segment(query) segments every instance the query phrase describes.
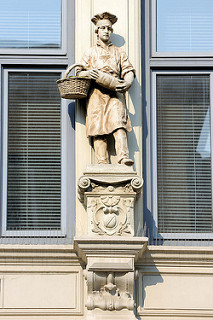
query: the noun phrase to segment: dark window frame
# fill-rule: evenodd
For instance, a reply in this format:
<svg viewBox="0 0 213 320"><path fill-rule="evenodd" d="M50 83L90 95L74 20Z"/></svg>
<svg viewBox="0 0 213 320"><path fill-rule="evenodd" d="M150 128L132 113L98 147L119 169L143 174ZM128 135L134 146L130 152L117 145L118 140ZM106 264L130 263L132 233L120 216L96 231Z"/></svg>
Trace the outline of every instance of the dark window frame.
<svg viewBox="0 0 213 320"><path fill-rule="evenodd" d="M62 142L63 148L67 148L66 154L62 154L67 164L66 171L67 178L63 186L67 193L67 211L65 207L66 223L66 233L60 234L56 234L53 236L47 232L45 236L37 236L33 231L28 235L19 234L8 236L2 236L1 231L0 232L0 243L27 244L69 244L73 242L75 231L75 101L69 100L63 100L64 106L63 110L66 114L66 130L67 144L64 139ZM66 71L67 66L73 64L75 60L75 7L75 0L62 0L67 6L65 21L66 23L66 32L65 36L67 44L67 52L62 55L59 51L54 54L45 54L41 52L38 54L25 53L21 52L12 54L8 52L4 54L0 53L0 83L1 87L0 94L0 113L1 129L3 124L3 116L4 98L3 78L4 70L9 69L22 70L20 69L33 70L37 69L44 70L59 70L62 72ZM2 136L2 128L0 131L0 158L2 163L4 154ZM3 181L2 166L0 167L0 191L2 196ZM0 230L2 230L2 217L0 217ZM0 202L0 212L2 212L1 204Z"/></svg>
<svg viewBox="0 0 213 320"><path fill-rule="evenodd" d="M143 159L143 171L144 185L143 189L144 217L143 221L144 227L144 232L149 238L149 243L155 245L204 245L208 246L213 244L213 239L208 235L203 238L203 234L198 238L196 233L189 239L186 234L180 235L171 234L169 237L164 237L158 233L156 222L156 217L154 214L155 206L154 204L156 192L155 187L153 184L153 178L157 173L153 158L153 138L156 134L156 128L153 123L153 98L152 94L153 90L153 72L187 72L191 73L196 72L209 72L212 70L213 60L213 56L199 56L195 55L191 56L183 56L179 55L165 56L153 55L152 49L153 37L153 1L146 0L142 0L141 4L142 10L142 16L141 20L142 30L142 90L143 112L142 116L143 118Z"/></svg>
<svg viewBox="0 0 213 320"><path fill-rule="evenodd" d="M68 9L70 5L67 0L61 0L61 48L28 48L1 48L0 46L0 55L6 56L11 55L15 56L24 55L32 56L33 55L37 55L42 56L40 55L47 56L58 56L63 55L61 56L67 55L68 49L68 42L67 44L68 38L68 34L67 27L69 22L68 19Z"/></svg>

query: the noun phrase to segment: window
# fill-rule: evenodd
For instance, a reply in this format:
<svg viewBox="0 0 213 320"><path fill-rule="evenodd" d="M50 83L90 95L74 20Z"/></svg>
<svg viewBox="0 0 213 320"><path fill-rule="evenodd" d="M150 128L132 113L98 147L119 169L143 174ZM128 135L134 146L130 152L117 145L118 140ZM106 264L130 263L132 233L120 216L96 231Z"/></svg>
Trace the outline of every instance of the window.
<svg viewBox="0 0 213 320"><path fill-rule="evenodd" d="M213 35L213 26L211 16L212 2L207 0L202 1L180 0L171 1L163 0L144 0L142 14L142 36L144 40L143 63L143 133L144 196L144 222L151 244L180 245L195 245L199 240L199 245L208 245L213 243L212 176L213 171L212 150L212 116L213 72L212 68L213 58L213 48L209 41Z"/></svg>
<svg viewBox="0 0 213 320"><path fill-rule="evenodd" d="M160 55L179 55L210 54L213 50L213 2L210 0L180 0L176 1L166 0L154 0L153 3L153 53L157 53Z"/></svg>
<svg viewBox="0 0 213 320"><path fill-rule="evenodd" d="M61 159L61 100L57 90L56 81L62 74L58 72L29 72L5 71L5 88L8 80L8 92L6 92L4 111L4 143L7 147L4 154L3 174L8 176L3 179L8 182L4 184L4 193L5 205L3 219L3 232L20 230L61 230Z"/></svg>
<svg viewBox="0 0 213 320"><path fill-rule="evenodd" d="M74 116L75 102L68 100L61 100L57 86L56 80L62 77L68 65L74 63L74 0L47 0L41 1L9 0L0 3L0 14L2 18L0 22L0 82L1 86L0 113L1 125L0 138L0 156L1 160L0 181L0 243L54 243L69 243L73 240L75 225L75 191ZM69 46L65 43L69 37Z"/></svg>
<svg viewBox="0 0 213 320"><path fill-rule="evenodd" d="M23 0L18 1L14 0L0 1L0 52L8 54L9 53L42 53L64 53L65 47L66 30L65 25L66 21L65 17L66 7L66 0L44 0L46 1L39 0L35 1Z"/></svg>
<svg viewBox="0 0 213 320"><path fill-rule="evenodd" d="M154 74L156 84L152 89L156 91L155 108L155 114L156 118L155 125L157 129L156 133L157 139L155 142L156 153L157 175L154 179L153 183L157 183L157 203L155 207L159 233L188 233L188 237L193 233L213 233L212 206L211 152L210 141L210 86L212 87L210 80L210 74L192 74L188 73L178 74L167 74L157 73Z"/></svg>

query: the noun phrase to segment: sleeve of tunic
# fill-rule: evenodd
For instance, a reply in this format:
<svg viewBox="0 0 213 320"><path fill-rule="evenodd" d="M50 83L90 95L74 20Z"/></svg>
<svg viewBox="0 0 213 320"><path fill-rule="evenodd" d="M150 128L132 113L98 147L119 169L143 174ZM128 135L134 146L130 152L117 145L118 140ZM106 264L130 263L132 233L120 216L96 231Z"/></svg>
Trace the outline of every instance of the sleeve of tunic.
<svg viewBox="0 0 213 320"><path fill-rule="evenodd" d="M79 75L77 74L81 71L86 71L91 69L91 49L87 49L82 58L80 62L80 64L81 64L85 67L83 68L80 67L76 68L76 74Z"/></svg>
<svg viewBox="0 0 213 320"><path fill-rule="evenodd" d="M90 70L91 68L91 50L92 48L88 49L87 49L83 56L81 60L81 64L84 65L84 70Z"/></svg>
<svg viewBox="0 0 213 320"><path fill-rule="evenodd" d="M133 75L136 76L136 74L135 70L133 66L130 62L127 55L123 49L121 49L120 54L121 71L121 78L124 79L125 74L126 74L131 71L135 74Z"/></svg>

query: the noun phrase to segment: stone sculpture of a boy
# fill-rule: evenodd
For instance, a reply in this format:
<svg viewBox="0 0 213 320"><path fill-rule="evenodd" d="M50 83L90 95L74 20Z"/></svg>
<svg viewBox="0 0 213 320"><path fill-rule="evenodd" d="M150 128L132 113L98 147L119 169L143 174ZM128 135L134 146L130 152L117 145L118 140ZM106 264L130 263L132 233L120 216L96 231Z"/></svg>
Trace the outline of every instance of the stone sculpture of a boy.
<svg viewBox="0 0 213 320"><path fill-rule="evenodd" d="M95 32L97 33L97 42L95 46L87 50L84 55L81 62L84 68L78 71L78 75L90 77L93 81L87 101L86 133L88 137L93 137L95 154L98 164L109 163L106 135L113 134L115 141L115 148L118 159L118 163L129 165L134 164L133 160L129 159L129 152L127 142L127 132L131 131L131 126L126 107L124 95L123 93L130 88L135 76L135 71L123 49L114 46L110 41L110 36L113 31L112 26L117 20L116 16L105 11L104 13L95 15L91 20L96 26Z"/></svg>

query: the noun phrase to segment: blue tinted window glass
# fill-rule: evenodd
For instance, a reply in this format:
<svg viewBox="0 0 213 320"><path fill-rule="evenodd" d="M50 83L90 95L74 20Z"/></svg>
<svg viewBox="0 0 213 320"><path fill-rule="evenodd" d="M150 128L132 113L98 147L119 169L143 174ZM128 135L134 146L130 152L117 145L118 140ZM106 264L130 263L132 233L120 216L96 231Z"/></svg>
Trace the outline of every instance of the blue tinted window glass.
<svg viewBox="0 0 213 320"><path fill-rule="evenodd" d="M157 187L158 193L158 228L159 232L172 233L180 232L191 233L213 232L212 207L212 188L211 151L210 130L211 126L210 119L210 80L209 75L157 75L157 171L158 183Z"/></svg>
<svg viewBox="0 0 213 320"><path fill-rule="evenodd" d="M213 51L213 0L157 0L157 52L206 52Z"/></svg>
<svg viewBox="0 0 213 320"><path fill-rule="evenodd" d="M7 0L5 1L0 1L0 47L3 48L61 48L61 0Z"/></svg>

